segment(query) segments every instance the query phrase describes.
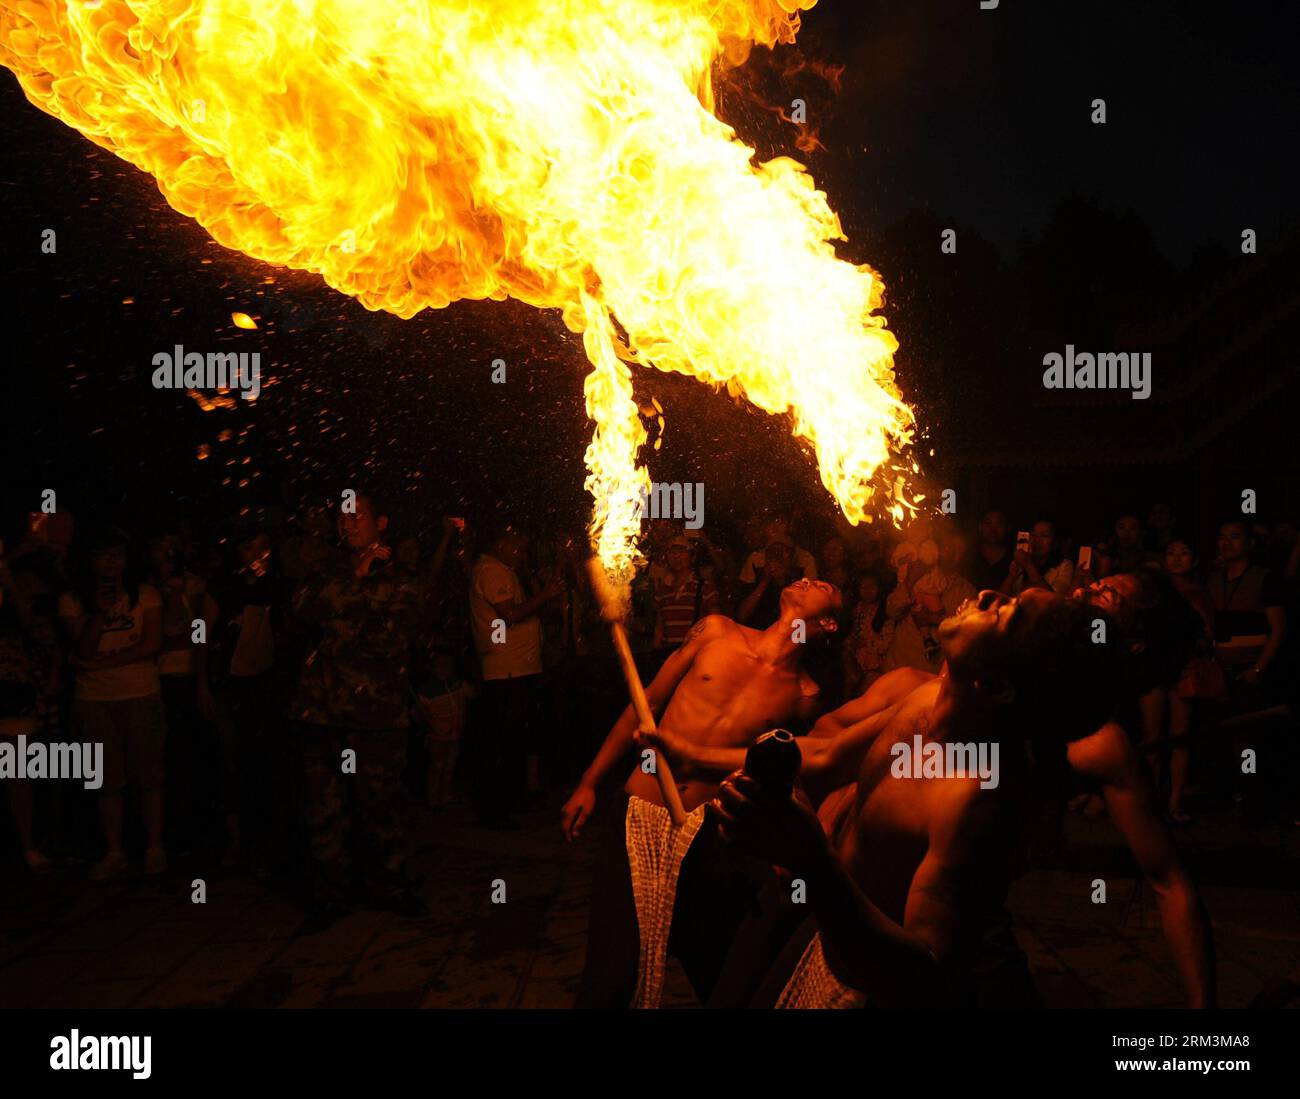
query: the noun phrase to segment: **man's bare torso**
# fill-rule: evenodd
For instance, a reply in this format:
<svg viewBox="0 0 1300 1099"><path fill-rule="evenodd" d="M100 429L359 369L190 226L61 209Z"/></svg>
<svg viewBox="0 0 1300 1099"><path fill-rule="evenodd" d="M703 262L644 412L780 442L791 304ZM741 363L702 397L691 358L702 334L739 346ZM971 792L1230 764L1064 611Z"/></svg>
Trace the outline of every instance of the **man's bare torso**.
<svg viewBox="0 0 1300 1099"><path fill-rule="evenodd" d="M663 730L705 747L746 747L764 732L789 723L811 712L818 690L810 676L795 667L773 665L763 660L754 646L763 633L724 619L716 620L727 623L716 638L703 645L692 664L676 688L658 724ZM643 772L638 764L625 786L625 792L656 804L663 804L654 775ZM687 812L714 797L718 783L699 779L677 783Z"/></svg>
<svg viewBox="0 0 1300 1099"><path fill-rule="evenodd" d="M877 908L902 925L913 880L935 837L959 821L965 829L976 823L987 834L967 836L962 848L967 853L1006 850L1005 836L1015 829L1014 793L1001 787L982 791L976 777L900 778L890 774L896 757L891 750L896 743L912 744L913 737L920 735L923 742L979 739L974 731L954 730L935 713L942 682L936 677L913 690L897 707L897 712L866 753L854 794L820 815L845 868ZM1008 859L985 859L977 870L991 896L1005 893Z"/></svg>
<svg viewBox="0 0 1300 1099"><path fill-rule="evenodd" d="M924 673L908 667L885 673L859 696L848 701L830 716L846 726L876 715L900 703L923 684L932 682L937 678L931 673ZM845 816L855 804L858 784L854 783L829 793L815 808L827 835L834 838ZM823 728L827 719L823 718L809 735L816 737L836 735L837 728Z"/></svg>

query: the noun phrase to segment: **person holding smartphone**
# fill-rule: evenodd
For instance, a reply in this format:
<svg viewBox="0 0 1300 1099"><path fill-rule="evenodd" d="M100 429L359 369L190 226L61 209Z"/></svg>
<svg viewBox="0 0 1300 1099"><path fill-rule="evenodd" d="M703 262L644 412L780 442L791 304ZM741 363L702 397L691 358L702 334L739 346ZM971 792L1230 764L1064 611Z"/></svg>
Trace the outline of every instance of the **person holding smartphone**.
<svg viewBox="0 0 1300 1099"><path fill-rule="evenodd" d="M1075 571L1073 562L1061 552L1054 523L1049 520L1036 521L1030 531L1021 533L1004 588L1004 593L1015 596L1031 588L1048 590L1060 595L1066 595L1074 589Z"/></svg>

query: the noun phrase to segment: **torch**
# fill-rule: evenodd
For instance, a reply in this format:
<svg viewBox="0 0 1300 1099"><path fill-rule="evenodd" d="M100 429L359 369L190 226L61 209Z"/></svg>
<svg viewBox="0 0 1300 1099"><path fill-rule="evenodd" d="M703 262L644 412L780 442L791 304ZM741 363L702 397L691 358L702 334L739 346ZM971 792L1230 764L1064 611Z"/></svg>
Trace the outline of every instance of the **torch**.
<svg viewBox="0 0 1300 1099"><path fill-rule="evenodd" d="M656 724L634 661L623 622L619 602L611 588L607 575L598 558L592 557L587 561L593 589L601 608L602 617L609 623L614 645L629 693L632 706L642 730L654 732ZM664 753L656 751L655 772L663 801L674 826L679 826L685 822L686 814L667 759Z"/></svg>
<svg viewBox="0 0 1300 1099"><path fill-rule="evenodd" d="M743 772L753 779L767 792L777 797L787 798L791 795L802 761L802 755L795 737L786 729L775 729L761 735L747 751Z"/></svg>

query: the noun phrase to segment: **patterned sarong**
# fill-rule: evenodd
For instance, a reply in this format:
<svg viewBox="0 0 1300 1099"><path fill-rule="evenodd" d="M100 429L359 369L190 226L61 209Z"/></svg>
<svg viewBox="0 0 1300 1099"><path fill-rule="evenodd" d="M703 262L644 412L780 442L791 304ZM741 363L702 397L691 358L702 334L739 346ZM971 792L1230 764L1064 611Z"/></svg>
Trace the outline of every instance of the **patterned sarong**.
<svg viewBox="0 0 1300 1099"><path fill-rule="evenodd" d="M841 983L830 970L823 952L819 931L810 942L775 1005L779 1009L849 1009L865 1007L866 999L863 994Z"/></svg>
<svg viewBox="0 0 1300 1099"><path fill-rule="evenodd" d="M638 1008L657 1008L661 1000L678 875L682 862L704 819L704 805L697 807L680 827L674 827L667 809L633 796L629 799L626 820L626 844L640 935L640 956L637 986L632 1005Z"/></svg>

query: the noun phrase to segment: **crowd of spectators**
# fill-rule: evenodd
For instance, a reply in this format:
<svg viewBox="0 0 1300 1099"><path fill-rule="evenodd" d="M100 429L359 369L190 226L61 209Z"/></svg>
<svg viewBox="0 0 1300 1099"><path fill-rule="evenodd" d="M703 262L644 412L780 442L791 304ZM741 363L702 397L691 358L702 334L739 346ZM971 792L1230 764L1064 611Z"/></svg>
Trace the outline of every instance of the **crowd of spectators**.
<svg viewBox="0 0 1300 1099"><path fill-rule="evenodd" d="M444 518L430 537L375 495L360 495L332 510L309 507L293 518L248 513L213 536L188 521L164 521L130 533L111 525L84 529L69 513L23 515L0 560L0 736L105 745L102 788L7 779L4 784L18 847L29 871L40 875L84 860L97 881L125 875L137 850L146 874L164 874L177 859L276 878L311 890L313 920L324 927L357 900L413 915L423 908L404 869L403 803L414 799L436 814L461 801L481 828L517 828L517 813L568 782L626 701L585 570L583 531L526 532L508 523ZM646 681L700 618L721 613L758 630L778 620L780 590L802 577L832 581L845 596L839 629L816 641L809 663L829 710L894 667L939 670L938 624L981 589L1076 591L1145 566L1164 570L1203 621L1203 637L1179 684L1143 698L1139 735L1174 746L1151 757L1171 821L1186 821L1194 805L1234 796L1223 762L1192 733L1228 719L1291 713L1300 551L1295 522L1229 518L1208 546L1181 529L1167 505L1155 504L1146 515L1120 514L1109 531L1088 539L1046 517L986 511L972 527L945 516L918 520L902 532L878 525L850 529L757 512L731 533L658 519L647 522L627 626Z"/></svg>

